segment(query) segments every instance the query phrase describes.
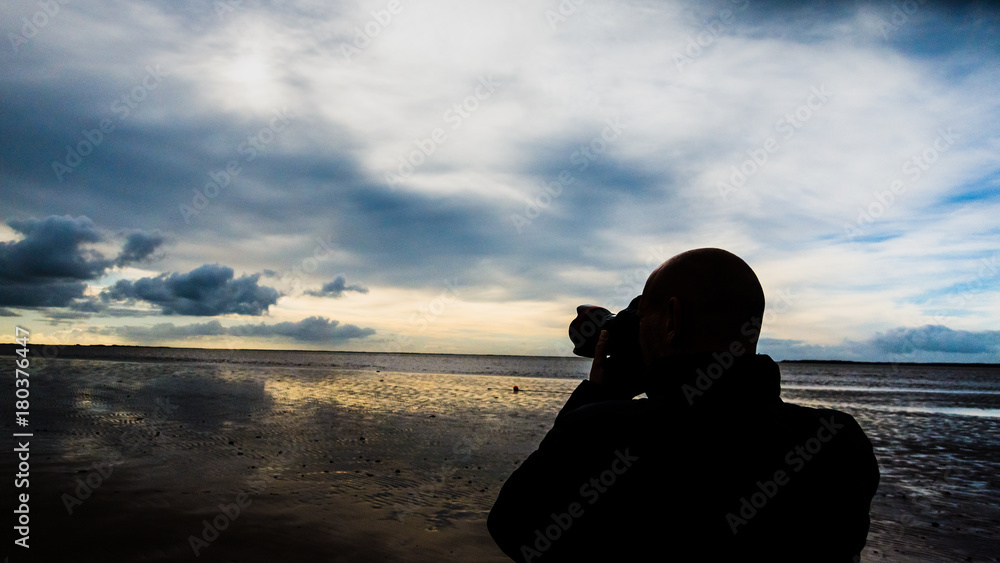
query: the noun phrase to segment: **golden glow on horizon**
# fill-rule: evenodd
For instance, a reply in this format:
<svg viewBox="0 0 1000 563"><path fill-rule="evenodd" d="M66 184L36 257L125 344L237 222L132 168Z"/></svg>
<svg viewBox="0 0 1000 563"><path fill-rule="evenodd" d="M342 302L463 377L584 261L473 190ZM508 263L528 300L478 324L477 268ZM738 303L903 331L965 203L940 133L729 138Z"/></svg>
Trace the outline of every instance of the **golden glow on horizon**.
<svg viewBox="0 0 1000 563"><path fill-rule="evenodd" d="M123 325L149 327L167 322L179 327L218 320L225 327L300 321L313 315L338 321L340 327L352 324L362 328L373 328L377 333L371 337L333 342L313 342L274 337L205 336L183 339L164 338L146 342L75 328L49 327L43 317L32 314L19 323L23 326L34 327L32 341L51 344L118 345L238 349L264 349L343 350L377 352L456 353L535 355L569 355L571 351L566 328L575 314L575 303L561 303L526 301L503 302L462 300L463 294L473 292L459 285L453 290L419 290L372 286L367 294L347 292L340 298L306 296L282 297L267 316L185 317L155 315L139 318L97 320L90 322L96 331Z"/></svg>

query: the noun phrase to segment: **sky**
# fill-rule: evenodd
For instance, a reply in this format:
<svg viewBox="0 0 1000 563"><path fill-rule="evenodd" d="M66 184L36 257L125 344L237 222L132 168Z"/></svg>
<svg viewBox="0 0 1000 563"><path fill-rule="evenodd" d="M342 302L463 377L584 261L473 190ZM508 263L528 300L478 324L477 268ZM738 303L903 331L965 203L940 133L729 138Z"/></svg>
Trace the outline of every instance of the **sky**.
<svg viewBox="0 0 1000 563"><path fill-rule="evenodd" d="M1000 11L989 4L900 1L829 2L565 0L489 2L435 0L143 2L40 0L2 2L0 73L0 339L13 343L17 326L30 330L33 343L538 355L571 355L567 326L580 303L623 309L659 263L682 251L703 247L725 248L743 258L761 279L767 302L758 351L779 359L1000 362Z"/></svg>

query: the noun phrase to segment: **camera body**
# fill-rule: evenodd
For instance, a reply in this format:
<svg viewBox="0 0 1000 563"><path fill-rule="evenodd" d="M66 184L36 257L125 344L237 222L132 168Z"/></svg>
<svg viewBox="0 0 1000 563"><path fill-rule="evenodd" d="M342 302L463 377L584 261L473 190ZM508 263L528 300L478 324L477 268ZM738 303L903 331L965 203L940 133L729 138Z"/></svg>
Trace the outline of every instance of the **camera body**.
<svg viewBox="0 0 1000 563"><path fill-rule="evenodd" d="M577 317L569 324L569 336L574 345L574 354L583 357L594 358L595 350L602 329L609 332L605 350L606 356L605 371L610 373L612 377L633 379L641 376L645 369L644 361L639 339L639 319L637 315L641 294L633 299L627 307L615 315L605 308L591 305L581 305L577 307Z"/></svg>

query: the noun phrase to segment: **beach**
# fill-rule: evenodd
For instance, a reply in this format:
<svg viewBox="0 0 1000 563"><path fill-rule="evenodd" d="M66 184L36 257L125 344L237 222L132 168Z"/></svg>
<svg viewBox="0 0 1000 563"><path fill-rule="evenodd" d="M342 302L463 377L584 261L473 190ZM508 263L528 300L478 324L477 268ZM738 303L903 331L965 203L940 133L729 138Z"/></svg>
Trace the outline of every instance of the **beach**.
<svg viewBox="0 0 1000 563"><path fill-rule="evenodd" d="M7 547L9 561L363 561L508 561L486 532L485 519L504 480L535 447L550 427L557 411L586 372L587 362L573 358L520 358L391 354L317 355L231 351L187 353L168 349L115 359L31 358L31 425L18 429L8 415L3 422L11 452L14 432L30 431L30 549ZM782 364L784 400L843 409L857 419L874 443L883 476L872 509L872 526L863 561L997 561L1000 554L1000 437L1000 371L995 367L964 368L863 365ZM17 473L11 454L1 458L6 475ZM14 402L12 385L0 392L4 406ZM8 484L8 507L18 491Z"/></svg>

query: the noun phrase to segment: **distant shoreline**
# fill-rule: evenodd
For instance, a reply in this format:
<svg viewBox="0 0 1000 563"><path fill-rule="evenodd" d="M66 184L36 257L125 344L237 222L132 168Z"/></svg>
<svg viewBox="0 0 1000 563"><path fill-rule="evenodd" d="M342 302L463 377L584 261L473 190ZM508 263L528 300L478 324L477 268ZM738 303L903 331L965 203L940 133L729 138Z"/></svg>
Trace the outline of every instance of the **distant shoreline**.
<svg viewBox="0 0 1000 563"><path fill-rule="evenodd" d="M143 358L141 351L164 351L183 352L187 351L202 352L230 351L239 352L305 354L357 354L435 356L456 356L523 358L566 358L590 361L590 358L579 358L575 356L537 356L506 354L479 354L428 352L398 352L339 350L256 349L175 347L165 346L111 345L72 345L29 343L29 349L53 349L59 351L55 354L31 353L32 356L55 357L78 359L89 359L106 358L111 359L134 358ZM10 343L0 343L0 356L14 355L16 349L20 349L22 345ZM157 358L158 359L183 361L183 358Z"/></svg>
<svg viewBox="0 0 1000 563"><path fill-rule="evenodd" d="M799 363L822 364L830 364L837 365L842 364L875 365L896 365L919 366L946 367L962 366L975 367L1000 367L999 363L949 362L901 362L879 361L860 361L838 360L781 360L776 363L783 363L794 364Z"/></svg>
<svg viewBox="0 0 1000 563"><path fill-rule="evenodd" d="M177 348L166 346L100 345L67 345L37 344L29 343L29 349L42 349L41 353L31 351L30 356L59 357L70 359L151 359L143 351L159 351L168 350L176 352L192 351L201 352L236 350L225 348ZM296 354L377 354L404 355L439 356L511 357L530 358L575 358L575 356L536 356L493 354L475 354L400 352L333 351L317 350L250 349L237 349L243 352L265 353L270 352ZM876 361L826 360L808 360L779 360L779 364L859 365L893 365L947 367L1000 367L998 363L930 362L898 362ZM12 343L0 343L0 356L12 356L22 346ZM155 357L159 361L185 361L185 358L173 358ZM46 354L46 349L52 349L56 352ZM580 357L581 362L588 359Z"/></svg>

